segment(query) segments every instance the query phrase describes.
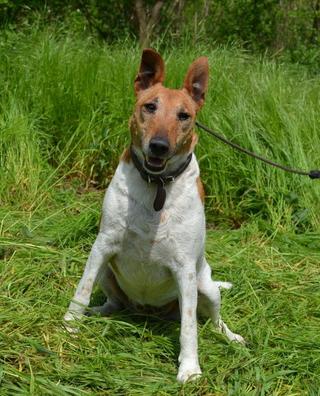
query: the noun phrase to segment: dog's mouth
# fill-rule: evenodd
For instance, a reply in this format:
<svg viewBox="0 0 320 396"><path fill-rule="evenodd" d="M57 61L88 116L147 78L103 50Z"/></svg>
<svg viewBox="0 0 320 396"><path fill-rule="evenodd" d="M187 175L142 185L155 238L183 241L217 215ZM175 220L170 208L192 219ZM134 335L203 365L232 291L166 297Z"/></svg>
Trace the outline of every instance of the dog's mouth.
<svg viewBox="0 0 320 396"><path fill-rule="evenodd" d="M146 169L152 172L156 172L157 173L161 172L165 169L167 161L165 159L157 157L155 157L149 156L145 158L144 165Z"/></svg>

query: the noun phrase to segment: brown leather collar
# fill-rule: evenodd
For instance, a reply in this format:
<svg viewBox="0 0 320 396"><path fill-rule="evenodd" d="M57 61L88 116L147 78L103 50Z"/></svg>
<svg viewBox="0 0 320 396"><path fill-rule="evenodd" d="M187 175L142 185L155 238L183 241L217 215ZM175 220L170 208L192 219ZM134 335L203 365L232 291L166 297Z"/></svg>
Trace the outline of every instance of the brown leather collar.
<svg viewBox="0 0 320 396"><path fill-rule="evenodd" d="M172 173L168 175L157 175L147 172L143 165L133 150L132 146L130 146L130 150L131 156L133 163L138 171L139 171L140 175L146 182L151 183L155 183L157 186L157 190L154 202L153 207L155 211L159 211L163 208L166 198L166 194L165 185L171 182L174 182L176 177L182 174L186 169L190 163L192 158L192 153L189 154L185 162L176 170Z"/></svg>

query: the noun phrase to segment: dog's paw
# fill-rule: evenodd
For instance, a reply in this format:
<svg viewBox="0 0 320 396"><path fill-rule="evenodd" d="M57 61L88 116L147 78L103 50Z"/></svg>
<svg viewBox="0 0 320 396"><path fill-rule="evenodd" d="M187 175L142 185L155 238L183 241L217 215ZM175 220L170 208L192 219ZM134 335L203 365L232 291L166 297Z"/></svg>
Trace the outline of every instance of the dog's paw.
<svg viewBox="0 0 320 396"><path fill-rule="evenodd" d="M240 335L235 333L233 333L233 337L230 338L230 341L239 343L243 345L247 344L246 343L245 339Z"/></svg>
<svg viewBox="0 0 320 396"><path fill-rule="evenodd" d="M115 301L109 300L106 303L101 306L97 306L88 308L86 312L86 316L93 316L97 315L104 316L108 316L122 309L122 305Z"/></svg>
<svg viewBox="0 0 320 396"><path fill-rule="evenodd" d="M63 321L63 325L65 329L66 330L71 334L76 334L80 331L79 330L76 324L77 317L73 315L69 310L65 315Z"/></svg>
<svg viewBox="0 0 320 396"><path fill-rule="evenodd" d="M195 380L201 376L201 370L198 363L197 363L193 361L183 361L180 365L177 377L178 382L183 383L190 381Z"/></svg>
<svg viewBox="0 0 320 396"><path fill-rule="evenodd" d="M229 330L225 332L225 334L231 342L235 342L240 344L245 345L246 343L245 339L240 335L232 332L228 329Z"/></svg>
<svg viewBox="0 0 320 396"><path fill-rule="evenodd" d="M230 341L239 343L245 345L246 343L243 337L240 335L232 332L224 322L220 319L219 320L218 325L218 329L221 333L225 334Z"/></svg>
<svg viewBox="0 0 320 396"><path fill-rule="evenodd" d="M219 281L214 281L213 283L220 289L231 289L233 286L233 284L229 282Z"/></svg>

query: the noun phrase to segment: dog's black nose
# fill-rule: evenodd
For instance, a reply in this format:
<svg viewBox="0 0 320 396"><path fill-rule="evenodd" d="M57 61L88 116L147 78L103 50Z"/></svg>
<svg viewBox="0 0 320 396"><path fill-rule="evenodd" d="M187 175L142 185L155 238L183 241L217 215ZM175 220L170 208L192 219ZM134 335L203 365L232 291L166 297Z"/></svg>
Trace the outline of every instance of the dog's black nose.
<svg viewBox="0 0 320 396"><path fill-rule="evenodd" d="M162 156L168 153L169 149L169 143L167 139L163 138L157 138L157 137L151 139L149 145L150 153L153 155L158 156Z"/></svg>

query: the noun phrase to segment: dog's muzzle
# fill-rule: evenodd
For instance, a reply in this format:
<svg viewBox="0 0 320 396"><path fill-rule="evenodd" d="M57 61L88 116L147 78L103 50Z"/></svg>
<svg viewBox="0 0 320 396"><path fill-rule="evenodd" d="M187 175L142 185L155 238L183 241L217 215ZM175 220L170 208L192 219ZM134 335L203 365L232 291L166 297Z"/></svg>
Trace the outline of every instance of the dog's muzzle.
<svg viewBox="0 0 320 396"><path fill-rule="evenodd" d="M149 143L148 154L145 159L145 167L152 172L160 172L164 170L166 165L167 160L167 156L169 152L170 148L169 141L165 138L160 137L156 137L151 139Z"/></svg>

